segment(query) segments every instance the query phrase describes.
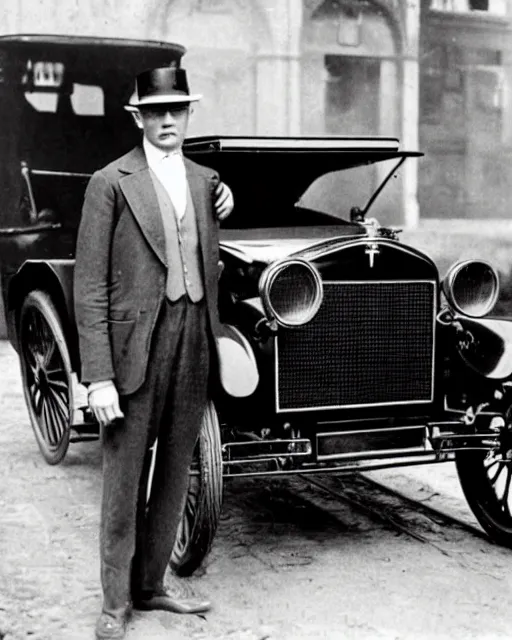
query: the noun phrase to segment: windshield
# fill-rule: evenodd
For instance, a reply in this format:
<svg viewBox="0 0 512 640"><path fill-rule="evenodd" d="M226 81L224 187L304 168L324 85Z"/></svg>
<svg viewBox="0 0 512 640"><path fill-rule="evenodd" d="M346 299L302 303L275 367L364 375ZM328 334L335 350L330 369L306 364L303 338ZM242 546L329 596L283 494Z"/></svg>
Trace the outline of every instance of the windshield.
<svg viewBox="0 0 512 640"><path fill-rule="evenodd" d="M298 207L324 213L348 222L351 218L351 210L356 207L360 209L370 216L391 220L396 206L395 184L399 176L398 169L403 160L393 159L382 163L351 168L322 175L309 186L297 202ZM396 179L387 182L388 176Z"/></svg>
<svg viewBox="0 0 512 640"><path fill-rule="evenodd" d="M399 172L395 170L401 159L396 157L391 160L324 173L315 179L303 182L303 187L298 191L299 175L294 181L292 173L280 180L270 173L263 173L255 184L249 185L245 180L240 185L234 174L224 171L220 173L235 193L235 209L222 225L224 229L259 229L272 228L278 236L281 229L287 229L283 235L289 234L292 227L298 230L293 232L300 236L300 229L313 227L324 228L326 233L348 233L354 233L357 225L351 224L351 208L357 207L363 210L371 203L366 216L378 218L381 224L396 224L399 219L396 210L396 202L399 195ZM391 173L391 177L373 203L372 198ZM281 163L286 164L286 156L282 156ZM314 164L314 158L303 160ZM340 226L352 228L340 230Z"/></svg>
<svg viewBox="0 0 512 640"><path fill-rule="evenodd" d="M245 137L214 136L207 138L194 138L187 140L184 149L186 155L197 162L215 169L234 192L235 209L222 225L227 229L322 226L350 224L350 211L352 207L366 208L368 202L393 169L407 157L422 155L415 152L400 151L397 139L380 137L331 136L327 137Z"/></svg>

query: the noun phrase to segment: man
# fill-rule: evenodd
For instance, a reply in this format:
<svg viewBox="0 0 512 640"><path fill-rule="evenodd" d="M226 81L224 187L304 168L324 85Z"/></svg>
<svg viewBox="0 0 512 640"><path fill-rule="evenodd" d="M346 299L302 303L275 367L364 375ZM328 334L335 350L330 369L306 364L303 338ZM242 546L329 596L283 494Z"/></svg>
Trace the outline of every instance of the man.
<svg viewBox="0 0 512 640"><path fill-rule="evenodd" d="M188 472L206 403L212 339L217 327L218 234L216 218L228 216L232 208L232 194L215 172L183 158L181 148L186 133L191 103L201 98L189 92L185 69L159 68L138 75L135 93L128 107L143 135L143 144L94 174L87 188L77 243L75 275L75 305L80 344L82 382L89 385L89 404L101 426L103 453L103 487L100 533L101 574L104 604L95 629L98 640L123 638L131 605L143 610L161 609L184 613L206 612L210 604L195 598L174 598L164 586L164 576L173 546L188 486ZM159 438L150 496L146 506L150 446Z"/></svg>

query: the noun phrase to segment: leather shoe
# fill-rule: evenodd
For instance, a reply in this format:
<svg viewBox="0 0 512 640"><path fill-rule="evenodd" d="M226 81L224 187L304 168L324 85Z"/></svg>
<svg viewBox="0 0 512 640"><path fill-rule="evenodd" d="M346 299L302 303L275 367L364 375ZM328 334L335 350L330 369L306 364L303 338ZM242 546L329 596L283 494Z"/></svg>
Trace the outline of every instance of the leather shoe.
<svg viewBox="0 0 512 640"><path fill-rule="evenodd" d="M212 607L209 601L195 597L177 597L162 589L161 591L143 592L135 599L133 605L135 609L146 611L159 610L182 614L194 614L207 612Z"/></svg>
<svg viewBox="0 0 512 640"><path fill-rule="evenodd" d="M119 640L123 639L126 633L126 629L129 615L129 611L126 609L114 612L106 611L102 611L97 621L95 630L96 636L96 640Z"/></svg>

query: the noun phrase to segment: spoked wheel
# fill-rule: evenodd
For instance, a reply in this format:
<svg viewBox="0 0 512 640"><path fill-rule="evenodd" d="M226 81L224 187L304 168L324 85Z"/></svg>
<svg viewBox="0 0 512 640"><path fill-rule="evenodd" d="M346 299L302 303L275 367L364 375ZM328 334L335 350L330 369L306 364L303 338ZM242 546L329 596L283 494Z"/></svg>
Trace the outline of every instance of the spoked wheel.
<svg viewBox="0 0 512 640"><path fill-rule="evenodd" d="M502 454L497 452L473 451L465 451L457 453L456 464L458 473L462 488L468 503L474 514L484 529L496 543L512 548L512 460L504 458Z"/></svg>
<svg viewBox="0 0 512 640"><path fill-rule="evenodd" d="M22 378L24 393L29 415L37 443L44 458L50 464L57 464L62 460L68 449L72 417L73 397L70 359L60 319L50 296L45 291L35 290L28 294L23 303L20 313L18 332Z"/></svg>
<svg viewBox="0 0 512 640"><path fill-rule="evenodd" d="M209 551L216 531L220 515L222 500L222 458L220 432L218 417L214 406L211 401L206 409L200 434L194 454L184 512L178 531L170 562L172 568L179 576L189 576L198 568Z"/></svg>

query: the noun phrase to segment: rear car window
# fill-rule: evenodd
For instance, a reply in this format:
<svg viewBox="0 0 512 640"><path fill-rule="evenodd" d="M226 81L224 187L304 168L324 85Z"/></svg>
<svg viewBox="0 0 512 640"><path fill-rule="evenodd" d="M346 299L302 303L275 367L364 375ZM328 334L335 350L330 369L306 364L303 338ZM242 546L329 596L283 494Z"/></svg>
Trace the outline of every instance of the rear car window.
<svg viewBox="0 0 512 640"><path fill-rule="evenodd" d="M80 116L104 116L104 93L102 88L98 86L68 82L66 78L66 70L62 62L42 61L36 61L28 60L22 83L25 89L24 94L27 101L36 111L44 113L56 113L62 111Z"/></svg>

